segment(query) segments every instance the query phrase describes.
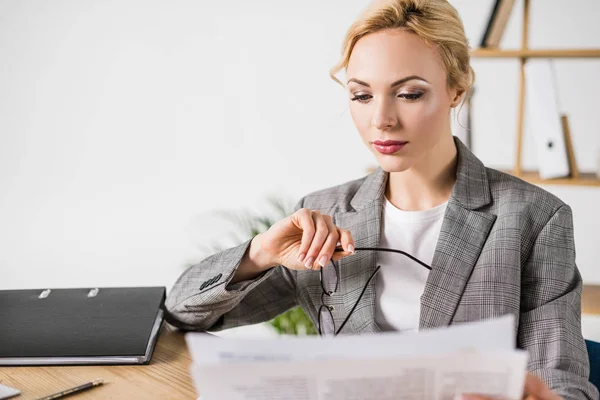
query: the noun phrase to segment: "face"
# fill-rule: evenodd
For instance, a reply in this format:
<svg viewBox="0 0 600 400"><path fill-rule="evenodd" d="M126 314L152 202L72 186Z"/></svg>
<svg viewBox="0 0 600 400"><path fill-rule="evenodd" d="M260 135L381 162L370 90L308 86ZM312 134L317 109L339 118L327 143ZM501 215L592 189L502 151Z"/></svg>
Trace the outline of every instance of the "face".
<svg viewBox="0 0 600 400"><path fill-rule="evenodd" d="M450 108L458 104L460 99L456 90L447 88L446 79L447 74L435 49L429 47L414 34L402 29L396 29L373 33L363 37L355 44L346 71L351 116L364 142L373 153L382 169L389 172L400 172L410 168L420 161L434 158L434 149L451 138L450 119ZM396 146L378 146L378 142L392 141L398 143Z"/></svg>

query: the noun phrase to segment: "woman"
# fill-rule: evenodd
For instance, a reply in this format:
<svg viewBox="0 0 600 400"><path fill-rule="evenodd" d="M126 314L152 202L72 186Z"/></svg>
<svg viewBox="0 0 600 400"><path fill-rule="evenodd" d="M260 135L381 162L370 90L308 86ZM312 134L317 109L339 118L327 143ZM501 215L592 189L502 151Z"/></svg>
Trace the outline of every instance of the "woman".
<svg viewBox="0 0 600 400"><path fill-rule="evenodd" d="M493 317L509 313L517 316L518 346L529 351L530 361L525 393L540 398L597 399L597 391L588 381L589 367L580 325L581 278L575 262L571 208L555 196L533 185L484 166L450 131L450 112L463 102L474 81L464 29L456 10L445 0L389 0L373 3L350 28L345 39L341 61L330 73L345 69L351 116L366 146L376 157L379 167L368 176L309 194L300 200L294 213L245 243L207 258L184 273L174 286L166 302L168 321L181 328L195 330L219 330L268 320L296 305L301 305L323 333L355 334L365 332L424 329ZM368 250L374 248L399 249L406 254Z"/></svg>

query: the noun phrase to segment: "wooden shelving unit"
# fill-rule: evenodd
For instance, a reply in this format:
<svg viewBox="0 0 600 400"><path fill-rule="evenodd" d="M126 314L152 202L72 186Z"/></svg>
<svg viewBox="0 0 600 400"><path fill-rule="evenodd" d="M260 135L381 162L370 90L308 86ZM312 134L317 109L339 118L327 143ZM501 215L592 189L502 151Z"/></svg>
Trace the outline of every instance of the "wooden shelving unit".
<svg viewBox="0 0 600 400"><path fill-rule="evenodd" d="M530 12L530 0L524 0L523 25L521 45L520 49L513 50L491 49L486 48L473 50L471 54L472 58L518 58L520 61L520 83L518 113L516 159L514 170L508 172L520 178L535 184L552 184L559 185L592 186L600 187L600 178L593 174L574 172L572 177L568 178L553 179L545 180L540 178L538 172L524 171L522 167L523 125L525 101L525 64L529 58L600 58L600 49L529 49L528 44L529 16Z"/></svg>
<svg viewBox="0 0 600 400"><path fill-rule="evenodd" d="M593 173L579 173L579 178L542 179L537 171L521 171L519 175L514 171L505 170L504 172L509 173L518 177L531 183L538 184L561 185L586 186L600 187L600 179Z"/></svg>
<svg viewBox="0 0 600 400"><path fill-rule="evenodd" d="M600 315L600 285L584 285L582 293L582 313L585 314Z"/></svg>

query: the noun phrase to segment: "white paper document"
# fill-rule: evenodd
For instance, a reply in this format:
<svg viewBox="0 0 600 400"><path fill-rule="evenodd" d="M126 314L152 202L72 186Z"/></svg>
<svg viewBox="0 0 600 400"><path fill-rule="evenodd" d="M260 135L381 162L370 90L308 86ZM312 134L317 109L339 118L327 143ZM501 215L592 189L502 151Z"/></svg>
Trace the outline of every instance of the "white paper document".
<svg viewBox="0 0 600 400"><path fill-rule="evenodd" d="M193 360L191 372L197 390L204 400L332 400L453 399L460 393L479 393L511 399L521 398L526 370L527 355L525 351L515 349L514 316L507 316L496 319L415 333L388 332L355 336L340 336L333 338L307 337L294 337L259 339L226 339L200 333L188 333L185 338Z"/></svg>
<svg viewBox="0 0 600 400"><path fill-rule="evenodd" d="M19 390L0 384L0 399L8 399L17 396L21 393Z"/></svg>

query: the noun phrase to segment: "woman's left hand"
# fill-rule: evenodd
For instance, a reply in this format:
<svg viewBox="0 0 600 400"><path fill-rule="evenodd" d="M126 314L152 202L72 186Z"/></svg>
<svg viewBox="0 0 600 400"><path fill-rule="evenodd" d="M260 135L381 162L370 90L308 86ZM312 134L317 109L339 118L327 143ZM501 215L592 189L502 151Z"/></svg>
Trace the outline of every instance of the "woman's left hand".
<svg viewBox="0 0 600 400"><path fill-rule="evenodd" d="M528 400L558 400L562 399L561 397L550 390L546 383L536 376L530 373L527 373L524 388L523 399ZM460 399L471 400L497 400L497 397L491 397L483 395L469 394L463 394Z"/></svg>

